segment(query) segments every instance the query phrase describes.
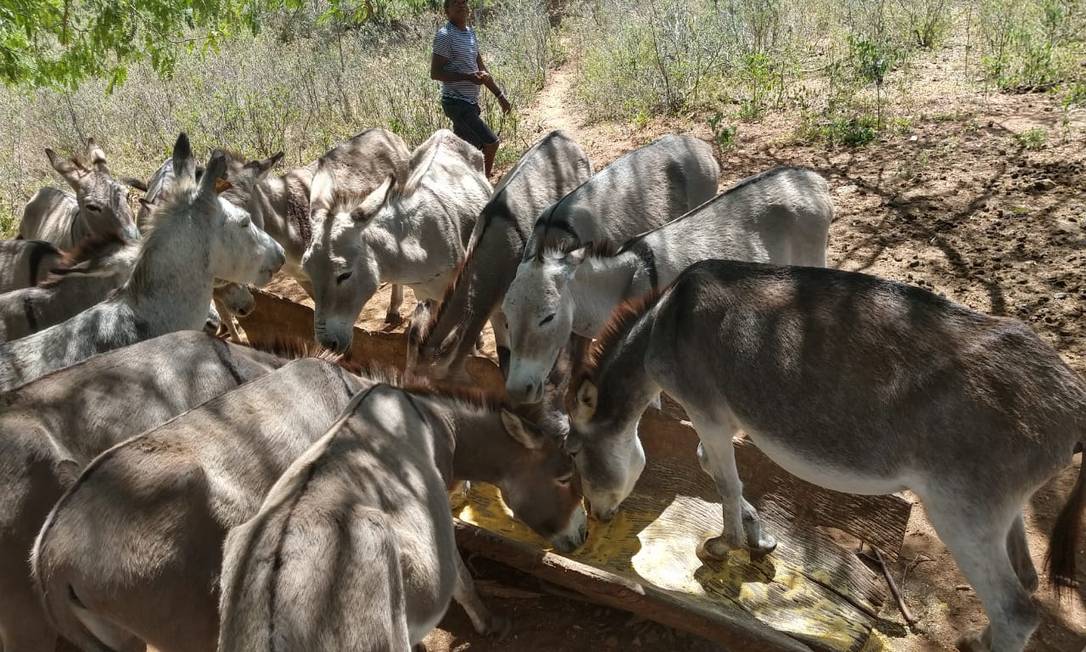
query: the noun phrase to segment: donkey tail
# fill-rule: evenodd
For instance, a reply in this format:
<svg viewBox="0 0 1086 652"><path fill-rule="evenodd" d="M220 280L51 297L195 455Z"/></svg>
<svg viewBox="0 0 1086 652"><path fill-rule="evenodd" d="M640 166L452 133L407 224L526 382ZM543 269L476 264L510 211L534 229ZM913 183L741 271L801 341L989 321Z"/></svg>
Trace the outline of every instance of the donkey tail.
<svg viewBox="0 0 1086 652"><path fill-rule="evenodd" d="M1076 447L1076 452L1084 452L1084 458L1081 464L1076 482L1067 501L1058 516L1050 536L1048 552L1045 561L1045 568L1049 575L1049 581L1059 592L1066 588L1076 586L1076 554L1082 534L1084 510L1086 506L1086 446L1081 441Z"/></svg>

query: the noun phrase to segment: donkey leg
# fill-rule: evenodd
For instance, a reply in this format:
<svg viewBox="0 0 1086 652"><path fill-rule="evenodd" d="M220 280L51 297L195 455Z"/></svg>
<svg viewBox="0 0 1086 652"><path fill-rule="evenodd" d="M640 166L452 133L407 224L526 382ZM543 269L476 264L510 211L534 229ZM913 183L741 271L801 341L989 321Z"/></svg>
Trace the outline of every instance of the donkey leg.
<svg viewBox="0 0 1086 652"><path fill-rule="evenodd" d="M722 499L723 530L720 536L711 538L704 543L703 548L708 557L724 559L730 550L746 546L754 556L767 554L777 547L775 539L764 532L756 510L742 497L742 483L736 469L732 436L735 431L733 427L708 419L692 416L693 423L701 441L698 451L699 462L704 470L713 478Z"/></svg>
<svg viewBox="0 0 1086 652"><path fill-rule="evenodd" d="M511 622L507 618L493 614L484 604L475 587L473 579L460 555L458 551L455 555L457 566L457 582L452 597L462 606L472 622L474 628L480 634L496 636L500 639L505 637L511 628Z"/></svg>
<svg viewBox="0 0 1086 652"><path fill-rule="evenodd" d="M1040 620L1037 608L1017 575L1007 550L1006 543L1017 516L1014 512L1003 514L986 510L980 515L967 503L960 506L945 506L933 501L925 501L925 506L937 532L981 600L991 624L980 636L966 637L958 644L965 649L989 649L995 652L1021 652Z"/></svg>
<svg viewBox="0 0 1086 652"><path fill-rule="evenodd" d="M1020 512L1015 519L1007 535L1007 551L1014 569L1023 587L1030 593L1035 592L1039 585L1039 579L1029 549L1024 524L1023 516Z"/></svg>
<svg viewBox="0 0 1086 652"><path fill-rule="evenodd" d="M393 284L391 288L389 303L384 321L386 325L393 326L397 326L403 322L403 318L400 311L403 301L403 286Z"/></svg>

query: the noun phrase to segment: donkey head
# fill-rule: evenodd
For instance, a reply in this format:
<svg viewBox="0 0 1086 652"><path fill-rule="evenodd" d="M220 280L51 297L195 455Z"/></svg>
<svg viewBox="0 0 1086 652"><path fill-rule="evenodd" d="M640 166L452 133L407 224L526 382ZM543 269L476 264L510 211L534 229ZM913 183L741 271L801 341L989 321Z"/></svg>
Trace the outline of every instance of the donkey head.
<svg viewBox="0 0 1086 652"><path fill-rule="evenodd" d="M640 416L636 411L617 409L599 410L599 392L595 382L585 377L577 386L574 405L570 413L570 431L565 442L565 449L572 457L580 479L584 493L594 516L605 521L613 517L619 506L631 493L646 464L646 459L637 431Z"/></svg>
<svg viewBox="0 0 1086 652"><path fill-rule="evenodd" d="M501 490L503 499L517 517L563 552L573 551L584 543L587 533L587 521L580 490L569 455L564 452L559 439L541 432L508 410L502 410L501 420L506 432L515 444L509 460L504 463L508 471L498 485Z"/></svg>
<svg viewBox="0 0 1086 652"><path fill-rule="evenodd" d="M260 196L257 187L284 156L284 152L280 151L267 158L263 159L244 162L234 156L228 156L227 176L230 186L223 194L224 198L239 206L245 207L253 220L259 228L265 229L264 204L259 200Z"/></svg>
<svg viewBox="0 0 1086 652"><path fill-rule="evenodd" d="M69 184L75 192L79 210L79 219L83 221L88 233L103 234L115 233L127 239L137 239L139 235L133 214L127 200L127 187L111 176L104 152L92 139L88 139L86 158L89 164L76 158L63 159L48 147L45 152L52 166Z"/></svg>
<svg viewBox="0 0 1086 652"><path fill-rule="evenodd" d="M285 262L285 255L281 247L252 221L247 211L220 197L218 193L230 188L225 178L228 163L226 155L215 151L197 185L195 176L196 165L187 137L182 133L175 146L173 154L173 166L176 176L175 197L171 198L170 203L177 202L197 222L209 249L209 270L213 277L234 283L264 285ZM180 207L176 205L163 207L163 211L176 211Z"/></svg>
<svg viewBox="0 0 1086 652"><path fill-rule="evenodd" d="M302 258L302 265L313 286L315 306L315 332L317 341L324 347L340 352L348 351L353 337L353 325L365 304L380 287L380 269L364 232L385 212L393 210L397 195L395 175L390 175L385 182L356 205L343 204L335 197L334 178L322 165L312 179L310 199L310 220L313 230L313 238Z"/></svg>
<svg viewBox="0 0 1086 652"><path fill-rule="evenodd" d="M255 308L255 298L249 289L243 285L217 281L213 293L215 300L220 302L230 313L241 317L245 317L251 314Z"/></svg>
<svg viewBox="0 0 1086 652"><path fill-rule="evenodd" d="M537 403L542 400L544 382L572 331L574 304L566 288L585 256L585 249L581 248L568 253L544 252L541 256L522 261L503 301L502 310L508 322L511 350L510 366L506 386L509 397L516 403Z"/></svg>

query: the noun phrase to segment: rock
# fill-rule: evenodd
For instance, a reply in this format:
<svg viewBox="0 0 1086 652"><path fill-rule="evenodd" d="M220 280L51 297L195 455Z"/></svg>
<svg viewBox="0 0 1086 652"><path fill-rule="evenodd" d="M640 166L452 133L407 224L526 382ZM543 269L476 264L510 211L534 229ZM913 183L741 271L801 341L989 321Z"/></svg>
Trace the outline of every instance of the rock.
<svg viewBox="0 0 1086 652"><path fill-rule="evenodd" d="M1051 179L1046 178L1034 182L1033 187L1034 190L1043 191L1047 191L1055 188L1057 184Z"/></svg>
<svg viewBox="0 0 1086 652"><path fill-rule="evenodd" d="M1054 298L1058 300L1062 300L1067 298L1067 293L1061 292L1054 294Z"/></svg>

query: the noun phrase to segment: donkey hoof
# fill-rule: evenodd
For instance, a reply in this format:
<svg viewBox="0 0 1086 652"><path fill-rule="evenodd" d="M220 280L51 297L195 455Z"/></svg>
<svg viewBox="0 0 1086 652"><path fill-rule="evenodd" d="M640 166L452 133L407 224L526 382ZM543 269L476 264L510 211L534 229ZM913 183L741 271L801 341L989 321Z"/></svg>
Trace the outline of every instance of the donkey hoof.
<svg viewBox="0 0 1086 652"><path fill-rule="evenodd" d="M767 534L763 534L756 542L748 542L748 550L752 559L760 559L773 552L777 546L777 540L771 535Z"/></svg>
<svg viewBox="0 0 1086 652"><path fill-rule="evenodd" d="M726 560L730 552L737 547L727 543L723 537L713 537L704 541L698 550L698 556L718 561Z"/></svg>

